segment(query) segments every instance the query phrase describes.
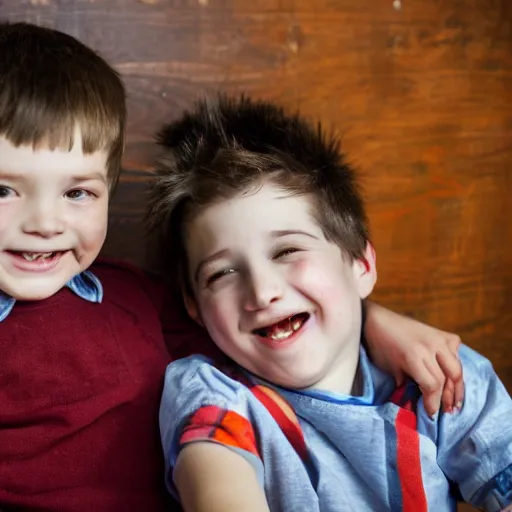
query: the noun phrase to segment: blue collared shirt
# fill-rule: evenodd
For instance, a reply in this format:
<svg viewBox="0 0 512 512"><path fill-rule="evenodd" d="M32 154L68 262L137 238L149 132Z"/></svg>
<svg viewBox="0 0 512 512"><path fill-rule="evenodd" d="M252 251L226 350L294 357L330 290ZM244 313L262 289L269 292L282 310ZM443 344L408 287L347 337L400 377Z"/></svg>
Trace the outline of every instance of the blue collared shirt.
<svg viewBox="0 0 512 512"><path fill-rule="evenodd" d="M103 298L103 288L99 279L90 271L84 271L71 279L66 285L66 287L73 291L78 296L85 300L95 303L100 303ZM0 322L5 320L14 307L16 300L0 290Z"/></svg>
<svg viewBox="0 0 512 512"><path fill-rule="evenodd" d="M456 501L453 492L457 487L465 501L490 512L502 510L512 502L512 399L487 360L463 344L458 351L464 371L465 399L462 409L456 414L441 413L433 419L426 412L417 385L409 382L393 400L394 379L374 366L361 347L360 362L362 393L360 397L315 391L288 390L262 382L283 398L295 412L296 418L291 418L282 406L267 405L251 388L262 384L261 379L244 372L248 385L221 371L213 361L198 355L175 361L168 366L160 411L160 429L165 457L168 489L178 498L173 481L173 472L179 452L187 442L215 442L224 445L246 459L256 471L272 512L303 510L310 512L337 512L341 510L405 510L407 502L411 510L456 511Z"/></svg>

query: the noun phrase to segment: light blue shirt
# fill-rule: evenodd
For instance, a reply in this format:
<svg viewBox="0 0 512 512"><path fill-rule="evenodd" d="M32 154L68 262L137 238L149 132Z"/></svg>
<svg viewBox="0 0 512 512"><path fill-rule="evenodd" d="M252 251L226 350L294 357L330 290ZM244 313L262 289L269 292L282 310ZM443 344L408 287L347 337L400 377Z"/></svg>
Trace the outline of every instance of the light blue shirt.
<svg viewBox="0 0 512 512"><path fill-rule="evenodd" d="M202 356L193 356L173 362L168 366L160 412L160 426L166 464L167 484L171 492L176 495L172 473L181 447L187 442L217 442L242 455L254 468L266 495L271 512L410 511L427 510L433 512L456 511L456 499L452 491L458 490L465 501L491 512L499 511L512 502L512 400L488 360L466 346L460 346L460 356L464 371L465 401L461 411L455 414L442 414L433 419L427 414L417 385L412 382L403 391L400 399L392 398L394 380L374 366L362 348L360 362L362 393L360 397L325 394L319 391L305 393L272 386L295 410L308 453L306 458L298 454L268 410L243 383L231 378ZM245 373L251 386L262 382L253 376Z"/></svg>
<svg viewBox="0 0 512 512"><path fill-rule="evenodd" d="M78 296L87 301L95 303L100 303L103 298L103 288L99 279L90 271L84 271L71 279L66 285L66 286ZM6 319L14 307L16 300L0 290L0 322Z"/></svg>

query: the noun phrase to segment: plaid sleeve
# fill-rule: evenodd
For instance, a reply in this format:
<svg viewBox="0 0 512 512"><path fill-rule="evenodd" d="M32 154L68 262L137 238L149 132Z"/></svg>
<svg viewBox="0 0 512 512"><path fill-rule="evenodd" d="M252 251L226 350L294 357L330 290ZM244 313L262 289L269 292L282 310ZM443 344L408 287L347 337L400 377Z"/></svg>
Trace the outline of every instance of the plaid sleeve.
<svg viewBox="0 0 512 512"><path fill-rule="evenodd" d="M196 355L172 362L167 368L160 410L160 431L166 466L167 486L172 494L177 497L173 482L172 474L179 454L185 445L194 442L213 442L224 446L240 455L249 462L256 472L258 480L263 484L263 465L258 448L256 427L252 424L249 401L250 390L241 383L232 379L214 366L208 358Z"/></svg>
<svg viewBox="0 0 512 512"><path fill-rule="evenodd" d="M213 405L203 406L190 416L184 425L178 445L182 446L188 443L198 441L209 441L218 443L226 446L243 450L260 458L256 442L255 434L251 423L245 418L236 412L221 408Z"/></svg>

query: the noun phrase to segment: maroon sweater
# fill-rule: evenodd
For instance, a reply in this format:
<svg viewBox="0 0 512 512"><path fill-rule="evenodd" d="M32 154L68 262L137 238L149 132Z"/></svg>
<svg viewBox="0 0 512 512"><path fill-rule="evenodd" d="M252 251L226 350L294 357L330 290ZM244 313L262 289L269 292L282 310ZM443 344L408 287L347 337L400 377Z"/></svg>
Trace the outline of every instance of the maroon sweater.
<svg viewBox="0 0 512 512"><path fill-rule="evenodd" d="M91 269L101 281L105 291L102 304L95 304L78 297L66 288L47 300L28 303L17 303L11 313L0 325L0 510L90 511L107 512L180 510L177 505L169 504L164 484L163 460L158 427L158 411L164 372L170 358L164 342L160 320L162 297L161 290L142 274L129 268L97 263ZM186 346L190 340L197 341L202 337L179 313L176 304L167 302L165 317L171 349L183 355L192 350Z"/></svg>

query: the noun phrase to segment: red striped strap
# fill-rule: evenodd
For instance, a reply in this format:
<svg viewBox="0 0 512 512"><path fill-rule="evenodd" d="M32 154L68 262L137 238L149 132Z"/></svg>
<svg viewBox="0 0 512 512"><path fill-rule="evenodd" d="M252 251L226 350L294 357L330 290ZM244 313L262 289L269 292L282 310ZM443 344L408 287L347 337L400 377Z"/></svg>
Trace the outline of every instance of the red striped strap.
<svg viewBox="0 0 512 512"><path fill-rule="evenodd" d="M422 480L421 454L420 447L420 438L417 428L416 406L419 395L419 389L415 386L408 384L396 389L390 398L390 402L394 403L400 407L395 420L395 425L397 445L397 469L402 498L402 512L428 512L428 504Z"/></svg>
<svg viewBox="0 0 512 512"><path fill-rule="evenodd" d="M304 462L308 460L308 454L304 436L295 412L290 404L273 389L265 385L252 383L239 369L228 368L228 372L229 376L245 385L267 410L276 422L287 439L298 455ZM226 371L225 367L222 371Z"/></svg>

